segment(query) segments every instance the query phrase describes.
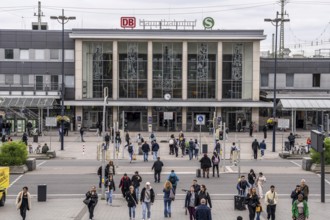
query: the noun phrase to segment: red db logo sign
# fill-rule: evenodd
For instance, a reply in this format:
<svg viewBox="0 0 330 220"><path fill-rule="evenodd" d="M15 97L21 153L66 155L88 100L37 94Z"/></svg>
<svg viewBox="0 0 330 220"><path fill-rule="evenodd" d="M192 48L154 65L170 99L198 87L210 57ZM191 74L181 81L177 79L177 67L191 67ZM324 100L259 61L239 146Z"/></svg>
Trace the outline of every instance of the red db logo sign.
<svg viewBox="0 0 330 220"><path fill-rule="evenodd" d="M136 26L136 18L134 17L121 17L121 27L124 28L135 28Z"/></svg>

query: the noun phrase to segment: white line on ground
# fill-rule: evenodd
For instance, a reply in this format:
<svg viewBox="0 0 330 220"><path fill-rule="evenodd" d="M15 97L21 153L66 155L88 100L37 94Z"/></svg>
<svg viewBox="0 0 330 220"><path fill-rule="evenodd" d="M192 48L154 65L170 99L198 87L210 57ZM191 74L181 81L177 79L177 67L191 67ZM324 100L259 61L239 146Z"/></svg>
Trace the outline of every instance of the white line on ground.
<svg viewBox="0 0 330 220"><path fill-rule="evenodd" d="M48 161L44 161L39 164L36 166L38 167L42 165Z"/></svg>
<svg viewBox="0 0 330 220"><path fill-rule="evenodd" d="M289 161L299 167L301 167L301 165L293 161Z"/></svg>
<svg viewBox="0 0 330 220"><path fill-rule="evenodd" d="M15 184L23 175L18 176L11 184L10 184L8 188L9 188Z"/></svg>
<svg viewBox="0 0 330 220"><path fill-rule="evenodd" d="M228 170L228 172L234 172L230 166L225 166L226 170Z"/></svg>
<svg viewBox="0 0 330 220"><path fill-rule="evenodd" d="M326 179L325 178L325 182L330 185L330 181ZM316 175L319 176L321 179L321 175L319 174Z"/></svg>

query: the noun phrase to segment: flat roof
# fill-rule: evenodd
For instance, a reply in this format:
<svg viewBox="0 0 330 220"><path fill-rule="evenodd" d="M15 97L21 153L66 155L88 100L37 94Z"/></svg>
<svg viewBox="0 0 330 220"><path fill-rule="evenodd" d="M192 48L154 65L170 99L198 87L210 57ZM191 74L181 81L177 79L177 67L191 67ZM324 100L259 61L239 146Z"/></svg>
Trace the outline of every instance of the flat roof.
<svg viewBox="0 0 330 220"><path fill-rule="evenodd" d="M69 36L74 39L114 39L123 39L127 40L131 39L158 40L156 39L165 40L262 40L266 39L266 35L264 35L264 30L179 30L157 29L92 29L73 29Z"/></svg>

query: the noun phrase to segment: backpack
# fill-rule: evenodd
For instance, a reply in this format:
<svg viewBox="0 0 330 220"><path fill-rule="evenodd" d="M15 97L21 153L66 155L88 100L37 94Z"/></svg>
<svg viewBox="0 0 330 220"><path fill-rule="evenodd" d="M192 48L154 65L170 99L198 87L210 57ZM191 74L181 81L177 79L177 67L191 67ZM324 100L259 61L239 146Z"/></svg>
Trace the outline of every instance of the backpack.
<svg viewBox="0 0 330 220"><path fill-rule="evenodd" d="M169 142L170 145L173 145L174 144L174 140L172 139L170 139Z"/></svg>
<svg viewBox="0 0 330 220"><path fill-rule="evenodd" d="M150 137L152 140L154 138L154 134L152 133Z"/></svg>
<svg viewBox="0 0 330 220"><path fill-rule="evenodd" d="M213 164L218 164L219 163L219 159L218 156L216 157L214 157Z"/></svg>
<svg viewBox="0 0 330 220"><path fill-rule="evenodd" d="M128 152L131 153L133 152L133 147L134 146L130 145L128 147Z"/></svg>
<svg viewBox="0 0 330 220"><path fill-rule="evenodd" d="M169 180L172 184L172 185L176 183L176 177L174 176L170 176Z"/></svg>

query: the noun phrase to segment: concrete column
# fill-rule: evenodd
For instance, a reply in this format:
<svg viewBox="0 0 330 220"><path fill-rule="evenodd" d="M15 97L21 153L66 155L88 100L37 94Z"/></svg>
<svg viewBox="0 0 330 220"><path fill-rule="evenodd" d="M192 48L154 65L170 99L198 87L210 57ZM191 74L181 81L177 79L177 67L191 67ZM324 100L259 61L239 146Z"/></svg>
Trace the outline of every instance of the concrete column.
<svg viewBox="0 0 330 220"><path fill-rule="evenodd" d="M252 117L251 115L252 119L252 122L254 122L256 126L255 129L258 133L259 129L259 108L255 107L256 108L252 108Z"/></svg>
<svg viewBox="0 0 330 220"><path fill-rule="evenodd" d="M118 75L119 77L118 68L118 43L117 41L113 41L113 72L112 95L113 100L117 100L119 96L118 93L119 89L118 88L119 82Z"/></svg>
<svg viewBox="0 0 330 220"><path fill-rule="evenodd" d="M223 55L222 57L223 50L223 46L222 42L218 42L217 53L217 66L216 83L216 99L217 101L221 101L222 99L222 67ZM221 109L219 110L221 111ZM221 112L219 113L221 114Z"/></svg>
<svg viewBox="0 0 330 220"><path fill-rule="evenodd" d="M182 107L182 131L184 131L184 133L187 129L187 107Z"/></svg>
<svg viewBox="0 0 330 220"><path fill-rule="evenodd" d="M75 100L81 100L82 98L82 86L83 76L82 65L83 61L82 56L82 40L75 40Z"/></svg>
<svg viewBox="0 0 330 220"><path fill-rule="evenodd" d="M182 98L183 100L187 100L187 95L188 75L188 71L187 67L188 63L188 46L187 41L183 41L182 48Z"/></svg>
<svg viewBox="0 0 330 220"><path fill-rule="evenodd" d="M118 111L118 107L117 106L113 106L112 108L112 112L113 114L112 115L113 123L118 122L119 122L118 119L119 121L118 114L119 114Z"/></svg>
<svg viewBox="0 0 330 220"><path fill-rule="evenodd" d="M153 129L154 131L154 128L152 126L152 108L150 105L147 109L147 118L148 122L147 120L148 126L148 132L152 132ZM150 116L151 118L151 124L149 124L150 121L149 120Z"/></svg>
<svg viewBox="0 0 330 220"><path fill-rule="evenodd" d="M75 127L78 132L80 128L80 127L85 125L82 124L83 120L83 107L81 106L76 106L75 109L76 120L75 121ZM79 121L77 120L78 118L79 116L81 120Z"/></svg>
<svg viewBox="0 0 330 220"><path fill-rule="evenodd" d="M152 41L148 41L148 49L147 72L147 84L148 82L147 96L148 100L152 100L153 94L153 46Z"/></svg>
<svg viewBox="0 0 330 220"><path fill-rule="evenodd" d="M255 101L259 101L260 93L260 41L254 41L253 44L253 72L252 91L252 100Z"/></svg>

